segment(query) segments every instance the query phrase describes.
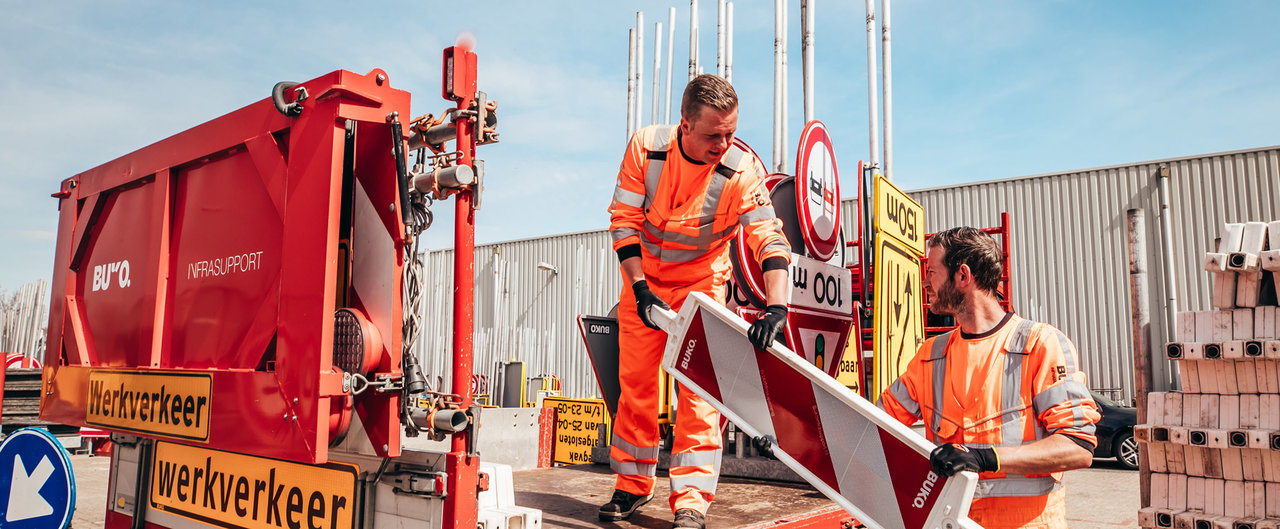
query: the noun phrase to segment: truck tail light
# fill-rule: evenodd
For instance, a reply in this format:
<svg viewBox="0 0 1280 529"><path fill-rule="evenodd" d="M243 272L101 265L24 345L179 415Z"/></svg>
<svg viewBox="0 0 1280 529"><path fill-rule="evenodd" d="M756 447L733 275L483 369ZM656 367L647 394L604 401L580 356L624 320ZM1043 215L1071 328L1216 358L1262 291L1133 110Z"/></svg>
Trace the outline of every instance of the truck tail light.
<svg viewBox="0 0 1280 529"><path fill-rule="evenodd" d="M333 361L335 366L348 373L366 375L376 369L382 358L383 342L377 330L369 319L359 312L349 308L342 308L335 313L333 350Z"/></svg>

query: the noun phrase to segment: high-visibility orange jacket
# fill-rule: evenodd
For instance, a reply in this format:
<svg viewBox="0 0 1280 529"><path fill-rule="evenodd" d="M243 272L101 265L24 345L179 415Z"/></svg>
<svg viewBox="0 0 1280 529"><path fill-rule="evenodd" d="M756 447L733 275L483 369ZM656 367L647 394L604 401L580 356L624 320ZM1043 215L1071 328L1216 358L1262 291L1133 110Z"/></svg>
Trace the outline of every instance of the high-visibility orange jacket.
<svg viewBox="0 0 1280 529"><path fill-rule="evenodd" d="M732 146L717 164L698 164L683 157L675 126L652 126L641 129L632 138L622 164L611 208L611 234L620 258L627 254L641 256L643 273L653 293L678 310L690 292L702 292L722 301L726 298L725 284L730 274L729 242L739 229L747 230L747 244L763 267L784 267L790 260L790 250L761 181L765 170L753 154ZM666 334L646 327L639 318L631 285L624 285L619 299L619 375L620 395L610 446L610 465L617 475L615 488L638 495L651 494L654 488L660 441L657 415L659 366ZM716 491L721 454L719 413L693 392L681 387L674 421L669 474L671 510L690 509L705 513Z"/></svg>
<svg viewBox="0 0 1280 529"><path fill-rule="evenodd" d="M641 245L643 271L651 286L657 283L676 287L693 283L709 275L714 276L716 284L723 285L730 275L729 242L740 227L746 231L746 243L760 263L770 257L780 257L790 262L790 248L781 230L781 223L775 216L763 180L765 169L752 154L732 145L718 164L698 164L686 158L678 147L677 126L655 125L641 129L633 136L622 163L612 203L610 232L615 250L635 244Z"/></svg>
<svg viewBox="0 0 1280 529"><path fill-rule="evenodd" d="M1019 446L1056 434L1070 436L1083 445L1096 447L1095 425L1101 417L1091 396L1073 344L1063 333L1050 325L1029 321L1011 313L995 330L971 337L957 330L926 340L905 371L881 397L880 406L906 425L923 419L929 440L978 447ZM984 527L1032 527L1065 528L1065 494L1062 488L1062 473L1031 475L1012 475L1001 472L983 472L980 479L969 517Z"/></svg>

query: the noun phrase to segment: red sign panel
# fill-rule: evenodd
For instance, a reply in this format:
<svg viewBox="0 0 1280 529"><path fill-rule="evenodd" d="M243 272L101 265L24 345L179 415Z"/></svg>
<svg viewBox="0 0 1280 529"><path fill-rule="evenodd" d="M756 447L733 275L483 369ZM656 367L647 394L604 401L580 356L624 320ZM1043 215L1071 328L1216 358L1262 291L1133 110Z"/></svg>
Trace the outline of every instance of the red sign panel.
<svg viewBox="0 0 1280 529"><path fill-rule="evenodd" d="M831 259L839 249L841 222L840 196L838 175L833 147L826 128L820 121L814 120L807 125L802 134L797 156L796 189L796 201L805 248L812 257L825 261Z"/></svg>

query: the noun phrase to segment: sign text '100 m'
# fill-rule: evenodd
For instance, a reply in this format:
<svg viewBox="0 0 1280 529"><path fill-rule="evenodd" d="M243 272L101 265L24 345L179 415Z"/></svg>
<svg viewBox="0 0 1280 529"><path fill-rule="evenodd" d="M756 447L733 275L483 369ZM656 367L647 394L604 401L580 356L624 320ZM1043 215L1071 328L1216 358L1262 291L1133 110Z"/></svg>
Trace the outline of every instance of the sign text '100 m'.
<svg viewBox="0 0 1280 529"><path fill-rule="evenodd" d="M835 275L827 275L821 272L815 272L812 276L812 288L810 288L810 270L803 268L796 267L791 269L793 286L801 290L808 290L812 292L813 300L819 304L839 308L844 306L842 278Z"/></svg>

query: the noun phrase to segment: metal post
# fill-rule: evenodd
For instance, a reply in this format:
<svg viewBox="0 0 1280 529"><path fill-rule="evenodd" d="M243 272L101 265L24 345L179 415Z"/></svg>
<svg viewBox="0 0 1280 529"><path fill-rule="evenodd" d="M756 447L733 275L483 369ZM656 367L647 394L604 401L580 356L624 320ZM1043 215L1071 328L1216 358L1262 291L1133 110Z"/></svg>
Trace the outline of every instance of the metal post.
<svg viewBox="0 0 1280 529"><path fill-rule="evenodd" d="M878 137L879 133L878 116L879 110L876 78L877 68L876 64L875 11L874 0L866 0L866 28L867 36L869 119L869 133L871 169L873 176L879 168L879 144Z"/></svg>
<svg viewBox="0 0 1280 529"><path fill-rule="evenodd" d="M651 119L650 124L656 124L660 123L659 119L660 105L660 75L662 62L661 57L663 23L659 22L656 25L654 40L653 75L653 80L652 85L653 89Z"/></svg>
<svg viewBox="0 0 1280 529"><path fill-rule="evenodd" d="M667 57L665 102L664 106L666 110L666 118L665 123L671 124L671 106L672 78L674 67L673 57L675 24L676 8L669 8Z"/></svg>
<svg viewBox="0 0 1280 529"><path fill-rule="evenodd" d="M451 392L461 398L460 409L467 410L472 403L471 380L473 373L474 308L474 256L475 228L474 189L467 188L456 195L454 242L454 283L453 296L454 316L452 324L453 362L451 374ZM449 477L446 487L447 495L443 511L446 529L468 529L476 527L479 457L470 454L468 448L473 430L467 429L452 435L446 466ZM456 122L456 149L459 153L457 165L474 165L475 141L474 120L461 119ZM475 94L466 92L457 102L457 110L462 111L469 109L473 103Z"/></svg>
<svg viewBox="0 0 1280 529"><path fill-rule="evenodd" d="M725 77L726 51L725 53L726 43L725 25L726 13L726 0L717 0L717 76Z"/></svg>
<svg viewBox="0 0 1280 529"><path fill-rule="evenodd" d="M691 0L690 9L690 39L689 50L690 54L689 63L689 81L698 75L698 0Z"/></svg>
<svg viewBox="0 0 1280 529"><path fill-rule="evenodd" d="M772 152L772 171L781 173L783 163L781 158L782 144L782 133L781 124L782 120L783 76L782 56L783 24L783 0L774 0L775 6L774 79L773 139Z"/></svg>
<svg viewBox="0 0 1280 529"><path fill-rule="evenodd" d="M802 36L802 65L803 87L803 108L804 120L806 124L814 119L814 69L813 65L814 59L814 30L816 23L813 0L801 0Z"/></svg>
<svg viewBox="0 0 1280 529"><path fill-rule="evenodd" d="M891 0L882 0L882 17L881 21L882 31L883 85L884 154L883 165L883 173L888 180L892 181L892 104L890 22L890 6Z"/></svg>
<svg viewBox="0 0 1280 529"><path fill-rule="evenodd" d="M635 109L635 124L636 130L643 128L643 104L644 100L643 95L643 54L644 44L643 39L644 17L643 12L637 12L635 33L636 37L636 77L635 82L636 86Z"/></svg>
<svg viewBox="0 0 1280 529"><path fill-rule="evenodd" d="M789 83L787 57L788 52L789 0L782 0L782 6L781 77L782 108L781 113L781 145L778 171L789 173L787 159L789 140Z"/></svg>
<svg viewBox="0 0 1280 529"><path fill-rule="evenodd" d="M1152 388L1151 351L1149 340L1149 331L1147 265L1145 235L1145 218L1144 211L1140 209L1128 209L1127 216L1130 284L1131 296L1133 354L1139 424L1147 424L1146 409L1147 395ZM1139 479L1142 505L1150 505L1150 471L1145 454L1139 454L1140 474Z"/></svg>
<svg viewBox="0 0 1280 529"><path fill-rule="evenodd" d="M724 78L732 84L733 47L733 32L734 10L734 3L728 2L726 8L726 60Z"/></svg>
<svg viewBox="0 0 1280 529"><path fill-rule="evenodd" d="M1178 308L1178 292L1175 281L1175 264L1173 250L1169 185L1170 175L1170 170L1168 166L1160 166L1158 174L1162 246L1165 270L1163 275L1166 298L1166 317L1165 328L1166 340L1173 340ZM1172 367L1176 370L1178 364L1174 363Z"/></svg>
<svg viewBox="0 0 1280 529"><path fill-rule="evenodd" d="M635 121L635 81L636 59L635 55L636 47L636 29L629 29L629 45L627 87L626 140L628 143L636 130Z"/></svg>

